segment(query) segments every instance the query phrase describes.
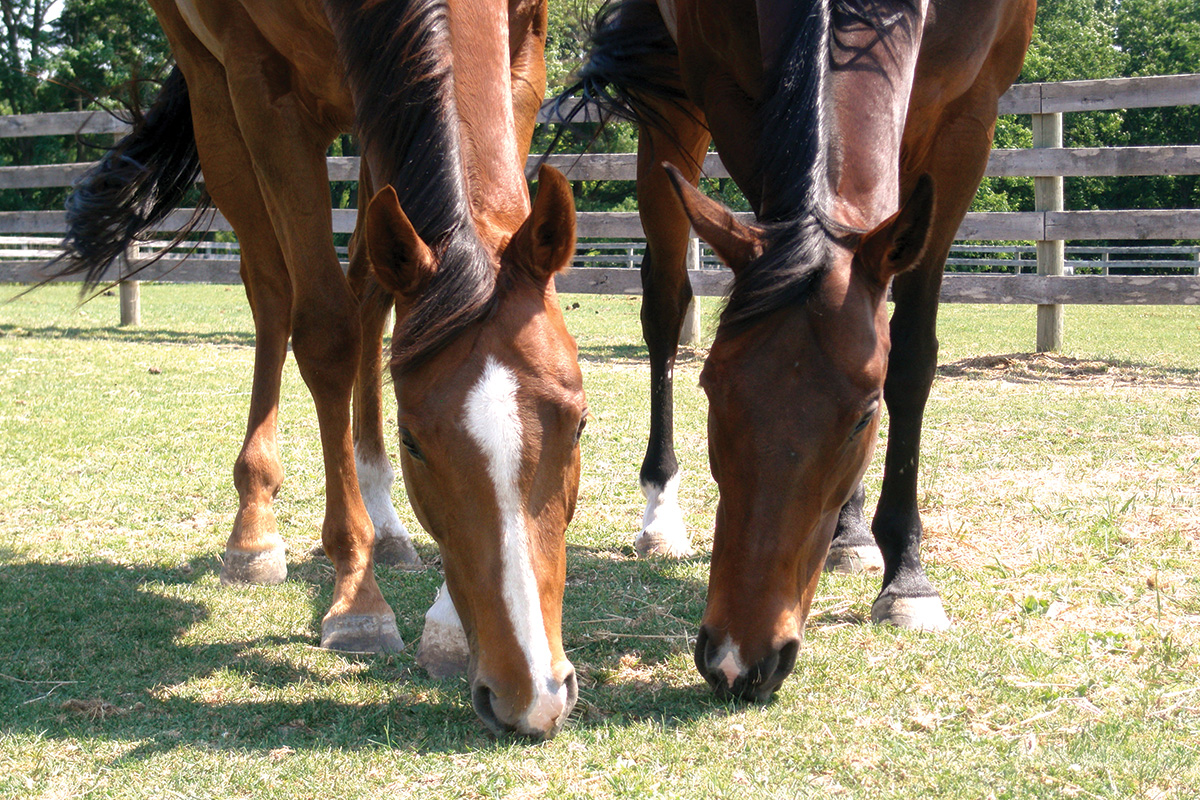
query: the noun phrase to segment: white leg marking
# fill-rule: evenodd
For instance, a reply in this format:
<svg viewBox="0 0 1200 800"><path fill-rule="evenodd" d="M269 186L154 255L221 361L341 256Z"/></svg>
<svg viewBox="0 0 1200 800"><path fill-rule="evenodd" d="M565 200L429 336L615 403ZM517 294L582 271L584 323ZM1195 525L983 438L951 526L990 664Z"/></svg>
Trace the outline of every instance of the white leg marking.
<svg viewBox="0 0 1200 800"><path fill-rule="evenodd" d="M518 385L515 374L490 357L478 382L468 395L464 411L464 426L485 455L496 495L501 525L502 598L531 671L534 697L523 721L534 731L544 731L553 728L567 707L567 687L557 683L552 674L550 649L545 630L536 577L533 572L526 518L518 486L523 446L521 422L517 397Z"/></svg>
<svg viewBox="0 0 1200 800"><path fill-rule="evenodd" d="M444 582L432 605L425 615L425 624L417 656L417 662L433 676L439 678L465 672L469 662L469 647L462 624Z"/></svg>
<svg viewBox="0 0 1200 800"><path fill-rule="evenodd" d="M694 554L678 502L678 491L680 474L676 473L661 487L645 482L641 487L647 503L643 518L642 531L635 541L635 547L641 555L655 554L675 558L687 557Z"/></svg>
<svg viewBox="0 0 1200 800"><path fill-rule="evenodd" d="M376 539L393 538L409 539L409 534L396 513L391 496L391 487L395 478L394 470L386 455L366 455L356 446L356 467L361 495L375 530Z"/></svg>

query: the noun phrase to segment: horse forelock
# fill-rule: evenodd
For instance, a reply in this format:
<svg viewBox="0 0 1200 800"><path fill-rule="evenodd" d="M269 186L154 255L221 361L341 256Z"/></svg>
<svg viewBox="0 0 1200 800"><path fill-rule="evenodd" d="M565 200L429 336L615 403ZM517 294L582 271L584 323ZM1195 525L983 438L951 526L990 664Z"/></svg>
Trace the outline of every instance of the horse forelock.
<svg viewBox="0 0 1200 800"><path fill-rule="evenodd" d="M461 133L454 96L453 60L447 0L406 0L402 2L376 2L372 0L326 0L355 107L357 128L363 140L365 156L378 186L391 183L412 226L438 257L438 271L399 327L393 342L392 367L410 369L437 353L458 333L490 312L496 285L496 267L479 238L471 210L461 149Z"/></svg>

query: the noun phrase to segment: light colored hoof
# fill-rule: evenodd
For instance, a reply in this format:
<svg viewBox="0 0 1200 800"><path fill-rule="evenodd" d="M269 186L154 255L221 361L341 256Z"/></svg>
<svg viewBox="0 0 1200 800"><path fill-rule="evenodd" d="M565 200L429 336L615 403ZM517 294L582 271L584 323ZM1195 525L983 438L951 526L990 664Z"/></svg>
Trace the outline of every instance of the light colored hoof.
<svg viewBox="0 0 1200 800"><path fill-rule="evenodd" d="M322 623L321 647L344 652L379 653L389 653L400 652L404 647L404 642L398 631L394 614L389 612L385 614L370 615L366 614L348 614L325 618Z"/></svg>
<svg viewBox="0 0 1200 800"><path fill-rule="evenodd" d="M834 546L830 548L824 567L825 571L844 574L878 573L883 571L884 565L882 555L877 546L871 545L856 545L846 547Z"/></svg>
<svg viewBox="0 0 1200 800"><path fill-rule="evenodd" d="M469 645L459 617L444 583L437 593L434 603L425 615L425 623L417 655L417 662L432 678L441 679L466 673L470 658Z"/></svg>
<svg viewBox="0 0 1200 800"><path fill-rule="evenodd" d="M680 477L678 473L668 480L665 486L661 487L644 482L641 487L647 502L642 521L642 531L633 543L637 552L641 557L654 556L669 558L686 558L695 554L689 539L681 510L678 504L678 489Z"/></svg>
<svg viewBox="0 0 1200 800"><path fill-rule="evenodd" d="M687 558L696 555L684 530L672 531L666 531L659 529L645 529L636 539L634 545L637 552L641 557L649 557L654 556L675 559Z"/></svg>
<svg viewBox="0 0 1200 800"><path fill-rule="evenodd" d="M282 544L271 549L260 551L247 551L227 549L224 556L220 577L221 584L228 586L249 585L272 585L284 582L287 576L286 551Z"/></svg>
<svg viewBox="0 0 1200 800"><path fill-rule="evenodd" d="M403 537L397 536L391 536L377 539L374 545L373 558L376 563L395 567L408 568L421 567L423 563L406 533Z"/></svg>
<svg viewBox="0 0 1200 800"><path fill-rule="evenodd" d="M928 596L912 598L885 596L874 601L871 612L873 622L891 624L903 628L936 632L948 630L951 625L939 596Z"/></svg>

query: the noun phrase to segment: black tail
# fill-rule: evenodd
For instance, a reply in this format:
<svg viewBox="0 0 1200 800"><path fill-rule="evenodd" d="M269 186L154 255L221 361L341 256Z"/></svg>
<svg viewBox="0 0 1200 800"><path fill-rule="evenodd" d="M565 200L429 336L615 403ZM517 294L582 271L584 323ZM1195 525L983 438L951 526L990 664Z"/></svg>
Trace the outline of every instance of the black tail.
<svg viewBox="0 0 1200 800"><path fill-rule="evenodd" d="M613 117L651 126L666 129L666 121L648 98L679 104L687 98L680 78L677 47L669 32L654 0L609 0L596 13L589 36L591 46L587 59L575 75L576 80L553 100L551 119L566 123L576 122L589 104L600 109L602 120Z"/></svg>
<svg viewBox="0 0 1200 800"><path fill-rule="evenodd" d="M84 274L84 293L98 286L111 263L157 226L176 208L200 174L200 162L194 135L187 85L178 67L173 68L154 103L144 116L134 108L134 130L120 141L80 178L66 202L67 231L64 242L65 253L54 262L59 276ZM174 236L170 246L150 259L135 266L134 271L147 267L188 236L200 223L211 202L205 192L189 222Z"/></svg>

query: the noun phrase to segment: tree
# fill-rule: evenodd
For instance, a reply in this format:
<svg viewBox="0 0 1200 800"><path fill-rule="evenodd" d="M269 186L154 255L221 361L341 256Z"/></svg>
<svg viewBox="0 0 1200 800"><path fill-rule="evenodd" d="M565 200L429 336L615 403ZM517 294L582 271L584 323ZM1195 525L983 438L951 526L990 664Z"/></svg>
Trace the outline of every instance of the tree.
<svg viewBox="0 0 1200 800"><path fill-rule="evenodd" d="M52 0L0 0L0 21L3 25L3 55L4 69L0 76L0 110L4 113L29 113L37 107L36 98L40 71L44 69L48 53L49 33L46 23L46 16Z"/></svg>

